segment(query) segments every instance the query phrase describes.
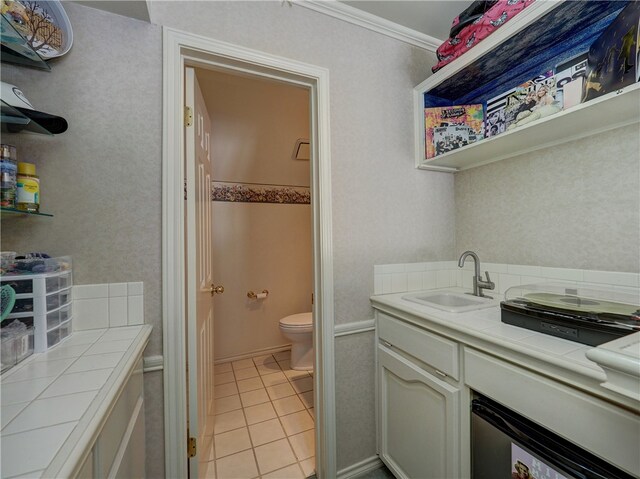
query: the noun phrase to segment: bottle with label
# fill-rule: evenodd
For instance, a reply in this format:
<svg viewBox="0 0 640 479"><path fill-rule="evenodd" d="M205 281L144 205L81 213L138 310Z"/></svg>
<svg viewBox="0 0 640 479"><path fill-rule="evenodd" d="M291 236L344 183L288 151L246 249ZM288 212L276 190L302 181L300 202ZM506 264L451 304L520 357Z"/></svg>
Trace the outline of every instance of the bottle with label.
<svg viewBox="0 0 640 479"><path fill-rule="evenodd" d="M39 212L39 200L40 196L39 179L36 173L36 169L35 164L19 162L17 169L17 185L16 208L23 211L34 212Z"/></svg>
<svg viewBox="0 0 640 479"><path fill-rule="evenodd" d="M16 204L17 163L16 150L14 146L6 144L0 144L0 206L6 208L15 208Z"/></svg>

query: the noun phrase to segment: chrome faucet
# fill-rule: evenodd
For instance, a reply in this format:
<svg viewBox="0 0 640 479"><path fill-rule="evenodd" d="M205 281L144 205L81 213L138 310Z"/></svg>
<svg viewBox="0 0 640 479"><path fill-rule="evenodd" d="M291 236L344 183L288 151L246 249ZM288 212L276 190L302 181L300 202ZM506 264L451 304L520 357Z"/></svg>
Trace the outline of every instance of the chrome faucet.
<svg viewBox="0 0 640 479"><path fill-rule="evenodd" d="M485 272L486 276L486 282L482 277L480 271L480 261L476 253L472 251L466 251L459 257L458 265L461 269L463 267L466 259L469 255L473 258L475 265L475 274L473 277L473 295L483 297L492 298L483 294L483 289L493 290L495 288L495 284L490 279L488 271Z"/></svg>

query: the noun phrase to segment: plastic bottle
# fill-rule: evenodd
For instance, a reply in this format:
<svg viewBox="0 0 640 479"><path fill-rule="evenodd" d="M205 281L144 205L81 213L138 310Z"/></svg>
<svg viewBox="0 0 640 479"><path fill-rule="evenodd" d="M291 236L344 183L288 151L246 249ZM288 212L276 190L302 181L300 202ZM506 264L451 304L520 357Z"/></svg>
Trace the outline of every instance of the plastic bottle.
<svg viewBox="0 0 640 479"><path fill-rule="evenodd" d="M36 174L36 169L35 164L19 162L17 170L17 184L16 207L17 209L30 212L39 212L39 199L40 195L39 178Z"/></svg>
<svg viewBox="0 0 640 479"><path fill-rule="evenodd" d="M6 144L0 144L0 206L4 208L15 208L16 204L17 163L16 150L14 146Z"/></svg>

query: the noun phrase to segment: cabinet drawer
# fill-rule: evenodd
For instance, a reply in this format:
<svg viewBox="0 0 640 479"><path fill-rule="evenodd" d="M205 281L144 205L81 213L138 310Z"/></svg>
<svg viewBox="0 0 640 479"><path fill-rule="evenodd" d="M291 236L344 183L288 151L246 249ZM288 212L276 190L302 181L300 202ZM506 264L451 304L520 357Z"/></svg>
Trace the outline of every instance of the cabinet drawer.
<svg viewBox="0 0 640 479"><path fill-rule="evenodd" d="M454 342L382 313L378 312L378 337L386 342L455 379L459 379L458 345Z"/></svg>

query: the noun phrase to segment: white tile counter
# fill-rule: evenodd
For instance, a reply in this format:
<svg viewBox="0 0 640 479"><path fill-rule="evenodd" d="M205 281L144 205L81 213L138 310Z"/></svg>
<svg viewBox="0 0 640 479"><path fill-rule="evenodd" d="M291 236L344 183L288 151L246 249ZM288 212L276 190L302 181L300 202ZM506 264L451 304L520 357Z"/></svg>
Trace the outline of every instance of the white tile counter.
<svg viewBox="0 0 640 479"><path fill-rule="evenodd" d="M134 370L149 339L152 326L142 325L74 332L67 340L45 353L35 354L3 375L1 379L1 477L7 479L17 477L68 477L73 474L90 449L126 382L132 374L141 374L143 371Z"/></svg>
<svg viewBox="0 0 640 479"><path fill-rule="evenodd" d="M430 330L444 335L466 344L524 366L532 370L628 408L638 411L640 395L626 394L614 388L603 387L611 373L589 358L587 352L603 349L604 345L597 348L503 323L499 306L463 313L451 313L403 300L402 296L407 293L372 295L371 300L374 308L422 324ZM626 337L628 343L636 346L634 351L626 350L628 358L640 371L640 332ZM448 290L464 292L463 288L448 288ZM491 295L498 300L502 296L491 291ZM636 376L637 389L640 390L640 382Z"/></svg>

